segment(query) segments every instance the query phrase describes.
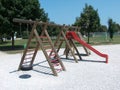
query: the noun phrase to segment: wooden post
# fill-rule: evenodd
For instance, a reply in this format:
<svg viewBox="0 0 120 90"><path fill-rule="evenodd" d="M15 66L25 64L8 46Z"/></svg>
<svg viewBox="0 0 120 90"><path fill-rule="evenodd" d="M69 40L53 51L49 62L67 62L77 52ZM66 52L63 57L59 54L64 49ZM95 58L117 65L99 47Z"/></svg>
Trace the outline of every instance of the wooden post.
<svg viewBox="0 0 120 90"><path fill-rule="evenodd" d="M78 63L78 61L74 54L72 50L66 37L62 29L61 33L63 37L64 38L67 45L71 52L72 56L73 56L76 63Z"/></svg>

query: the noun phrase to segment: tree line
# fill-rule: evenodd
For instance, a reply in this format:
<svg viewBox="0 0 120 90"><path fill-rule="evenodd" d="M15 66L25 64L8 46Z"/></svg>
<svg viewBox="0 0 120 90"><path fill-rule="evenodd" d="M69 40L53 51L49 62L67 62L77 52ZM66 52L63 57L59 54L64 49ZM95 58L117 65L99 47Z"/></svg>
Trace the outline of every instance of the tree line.
<svg viewBox="0 0 120 90"><path fill-rule="evenodd" d="M0 36L7 35L8 35L12 37L12 46L14 46L14 33L16 32L20 33L19 30L18 24L17 26L13 21L13 18L17 18L28 19L34 20L38 19L43 21L45 22L49 20L48 18L48 14L46 13L45 12L43 8L42 9L38 0L0 0ZM1 39L3 42L2 38Z"/></svg>
<svg viewBox="0 0 120 90"><path fill-rule="evenodd" d="M12 38L12 46L14 46L14 33L17 32L17 34L21 34L21 32L25 31L26 27L29 28L27 27L31 28L30 25L23 25L20 22L19 25L13 22L13 18L18 18L32 20L41 20L39 21L54 23L55 25L55 22L51 22L49 18L48 17L48 13L45 12L43 8L42 9L39 0L0 0L0 38L2 42L3 40L3 38L2 37L6 35L7 36L11 36ZM90 32L98 32L108 31L110 33L110 37L113 38L113 33L120 30L120 25L112 20L111 17L108 21L108 29L106 25L101 25L99 16L98 11L93 8L93 6L85 4L85 7L84 7L82 12L79 17L78 16L73 24L73 26L77 26L81 27L81 30L82 34L85 34L89 36ZM52 36L56 36L59 32L60 29L57 27L48 27L49 34ZM21 29L22 31L19 30ZM89 42L89 37L88 40ZM30 32L29 30L28 32ZM39 32L41 32L40 30Z"/></svg>
<svg viewBox="0 0 120 90"><path fill-rule="evenodd" d="M73 25L82 27L81 28L81 30L82 34L86 34L88 37L88 42L89 44L89 40L90 32L108 32L111 40L113 39L114 32L116 32L120 31L120 25L112 20L112 18L109 18L108 21L108 28L106 25L102 25L100 22L100 18L98 12L98 10L95 10L93 7L93 6L86 4L85 3L85 8L83 8L83 10L81 14L80 13L80 17L77 17L75 23Z"/></svg>

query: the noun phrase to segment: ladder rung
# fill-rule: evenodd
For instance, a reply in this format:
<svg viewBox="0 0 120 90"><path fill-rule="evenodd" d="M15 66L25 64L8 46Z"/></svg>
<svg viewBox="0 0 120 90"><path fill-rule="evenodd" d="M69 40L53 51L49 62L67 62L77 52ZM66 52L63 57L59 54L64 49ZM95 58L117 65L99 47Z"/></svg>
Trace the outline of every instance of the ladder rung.
<svg viewBox="0 0 120 90"><path fill-rule="evenodd" d="M54 66L59 66L59 63L53 63Z"/></svg>
<svg viewBox="0 0 120 90"><path fill-rule="evenodd" d="M50 55L49 58L55 58L57 56L55 55Z"/></svg>
<svg viewBox="0 0 120 90"><path fill-rule="evenodd" d="M46 50L46 52L54 52L54 50Z"/></svg>
<svg viewBox="0 0 120 90"><path fill-rule="evenodd" d="M23 60L31 59L33 57L28 57Z"/></svg>
<svg viewBox="0 0 120 90"><path fill-rule="evenodd" d="M47 38L47 36L40 36L40 38Z"/></svg>
<svg viewBox="0 0 120 90"><path fill-rule="evenodd" d="M30 52L34 51L34 49L29 49L26 51Z"/></svg>
<svg viewBox="0 0 120 90"><path fill-rule="evenodd" d="M58 68L60 69L56 69L56 70L58 73L62 71L62 68Z"/></svg>
<svg viewBox="0 0 120 90"><path fill-rule="evenodd" d="M26 61L22 63L24 64L22 65L32 62L30 61Z"/></svg>
<svg viewBox="0 0 120 90"><path fill-rule="evenodd" d="M49 56L55 56L57 54L52 54Z"/></svg>
<svg viewBox="0 0 120 90"><path fill-rule="evenodd" d="M49 41L42 41L42 43L49 43Z"/></svg>
<svg viewBox="0 0 120 90"><path fill-rule="evenodd" d="M44 46L45 49L51 48L51 46L49 45Z"/></svg>
<svg viewBox="0 0 120 90"><path fill-rule="evenodd" d="M51 60L51 63L59 63L58 59L53 59L55 60Z"/></svg>
<svg viewBox="0 0 120 90"><path fill-rule="evenodd" d="M35 53L28 53L25 55L33 55Z"/></svg>

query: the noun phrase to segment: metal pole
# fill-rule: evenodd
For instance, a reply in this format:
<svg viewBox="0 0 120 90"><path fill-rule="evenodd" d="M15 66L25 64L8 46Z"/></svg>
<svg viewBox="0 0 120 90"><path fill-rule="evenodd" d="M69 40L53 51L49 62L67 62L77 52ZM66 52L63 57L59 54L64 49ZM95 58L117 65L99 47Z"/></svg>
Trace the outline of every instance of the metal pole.
<svg viewBox="0 0 120 90"><path fill-rule="evenodd" d="M20 35L22 39L22 34L21 27L21 23L19 23L20 27Z"/></svg>
<svg viewBox="0 0 120 90"><path fill-rule="evenodd" d="M29 35L29 30L28 32L29 25L27 23L27 38Z"/></svg>

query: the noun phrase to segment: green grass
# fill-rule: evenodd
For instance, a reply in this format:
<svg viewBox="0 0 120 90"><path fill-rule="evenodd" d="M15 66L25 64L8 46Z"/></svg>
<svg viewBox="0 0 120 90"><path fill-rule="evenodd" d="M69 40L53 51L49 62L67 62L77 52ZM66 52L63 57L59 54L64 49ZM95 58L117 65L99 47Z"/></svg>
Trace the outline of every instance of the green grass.
<svg viewBox="0 0 120 90"><path fill-rule="evenodd" d="M24 49L24 45L27 44L28 39L23 39L19 40L15 40L15 47L13 47L15 48L11 47L11 41L7 41L1 44L0 45L0 51L3 51L7 53L20 53L21 52L22 53ZM97 37L90 37L90 44L93 45L103 45L116 44L120 44L120 36L114 36L114 37L112 41L109 40L109 37L107 40L106 37L102 36L104 37L99 37L101 36ZM33 40L31 46L32 47L36 46L35 45L35 40ZM82 46L77 42L74 43L78 46ZM61 46L64 47L65 47L65 43ZM87 42L87 38L85 38L86 43ZM52 40L53 42L56 40Z"/></svg>
<svg viewBox="0 0 120 90"><path fill-rule="evenodd" d="M24 48L24 44L27 43L28 40L26 39L23 39L19 40L15 40L15 46L13 48L11 45L11 41L9 40L5 42L0 44L0 51L4 51L4 52L12 54L17 53L23 52Z"/></svg>
<svg viewBox="0 0 120 90"><path fill-rule="evenodd" d="M120 44L120 36L114 36L113 40L110 40L108 37L106 40L106 37L91 37L90 40L90 44L95 45L99 45L104 44L102 45L109 44ZM86 41L88 40L86 39L85 39Z"/></svg>

